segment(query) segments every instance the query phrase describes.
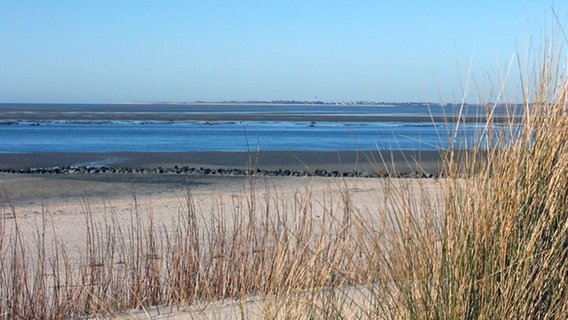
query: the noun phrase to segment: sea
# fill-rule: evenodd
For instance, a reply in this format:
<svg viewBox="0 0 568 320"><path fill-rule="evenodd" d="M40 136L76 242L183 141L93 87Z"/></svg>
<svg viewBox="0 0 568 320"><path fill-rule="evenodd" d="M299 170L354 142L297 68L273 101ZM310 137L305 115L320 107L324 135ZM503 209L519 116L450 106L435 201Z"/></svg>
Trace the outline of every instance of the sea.
<svg viewBox="0 0 568 320"><path fill-rule="evenodd" d="M250 103L178 103L64 104L18 104L2 103L0 107L0 153L81 152L156 152L229 151L300 150L320 151L415 150L468 149L484 143L485 121L454 121L458 117L481 119L491 111L495 117L521 114L509 107L499 106L495 108L476 105L448 105L416 103L384 104L316 104Z"/></svg>

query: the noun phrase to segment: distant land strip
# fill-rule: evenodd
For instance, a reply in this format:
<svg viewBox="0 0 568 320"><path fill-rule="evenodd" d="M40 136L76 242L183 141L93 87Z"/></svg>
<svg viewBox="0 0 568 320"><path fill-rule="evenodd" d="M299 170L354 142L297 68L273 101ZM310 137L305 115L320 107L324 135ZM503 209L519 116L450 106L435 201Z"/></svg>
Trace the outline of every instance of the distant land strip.
<svg viewBox="0 0 568 320"><path fill-rule="evenodd" d="M464 117L450 116L430 116L366 115L362 114L352 115L317 115L273 114L221 114L217 113L205 114L179 114L152 112L118 113L108 112L71 113L52 111L43 111L38 113L20 112L15 111L13 112L4 112L0 113L0 120L5 120L2 125L9 125L11 120L25 120L30 121L53 120L86 121L107 121L120 120L143 121L255 121L315 121L338 122L430 122L434 123L457 122L457 121L471 123L487 122L488 118L484 116L468 116ZM500 117L493 117L494 122L520 121L522 118Z"/></svg>

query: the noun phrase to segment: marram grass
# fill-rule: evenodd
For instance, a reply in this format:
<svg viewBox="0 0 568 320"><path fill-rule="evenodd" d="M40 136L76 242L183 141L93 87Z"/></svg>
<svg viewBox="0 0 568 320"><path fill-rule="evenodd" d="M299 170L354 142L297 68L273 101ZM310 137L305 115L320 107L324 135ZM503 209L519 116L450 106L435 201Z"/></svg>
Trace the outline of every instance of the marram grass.
<svg viewBox="0 0 568 320"><path fill-rule="evenodd" d="M447 152L446 169L451 177L445 180L440 197L444 203L443 208L435 208L431 199L421 203L423 210L400 210L394 214L401 216L390 224L388 234L393 246L383 248L383 243L376 246L383 258L376 265L384 271L376 282L382 287L377 292L388 305L379 317L393 318L436 319L443 318L472 319L558 319L568 317L567 278L568 274L568 81L558 75L565 73L552 59L545 61L530 94L534 99L524 103L524 115L519 128L497 132L497 139L494 144L461 156L466 162L456 162L457 152ZM488 131L493 131L492 122L487 122ZM403 196L401 202L408 198Z"/></svg>

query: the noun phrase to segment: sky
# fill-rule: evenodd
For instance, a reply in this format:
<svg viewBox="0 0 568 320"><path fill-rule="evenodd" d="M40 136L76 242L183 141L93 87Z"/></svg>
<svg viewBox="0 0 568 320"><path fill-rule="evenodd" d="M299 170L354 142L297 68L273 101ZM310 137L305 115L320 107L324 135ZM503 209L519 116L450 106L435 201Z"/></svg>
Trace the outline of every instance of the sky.
<svg viewBox="0 0 568 320"><path fill-rule="evenodd" d="M0 102L92 103L186 101L260 101L283 100L317 101L455 102L466 96L470 99L490 99L496 86L510 69L508 85L514 91L518 78L517 55L525 58L540 48L543 37L555 23L552 6L561 24L568 26L568 3L543 0L391 1L294 1L210 1L58 0L0 0Z"/></svg>

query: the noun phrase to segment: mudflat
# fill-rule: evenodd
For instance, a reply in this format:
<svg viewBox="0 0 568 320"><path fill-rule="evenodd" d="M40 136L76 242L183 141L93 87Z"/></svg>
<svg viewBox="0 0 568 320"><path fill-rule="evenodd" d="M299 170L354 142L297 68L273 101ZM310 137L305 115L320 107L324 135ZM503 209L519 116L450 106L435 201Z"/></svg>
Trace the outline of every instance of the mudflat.
<svg viewBox="0 0 568 320"><path fill-rule="evenodd" d="M122 203L131 202L135 197L169 199L179 202L179 197L184 195L189 189L194 195L235 194L249 186L251 181L263 185L267 183L289 190L296 189L315 182L322 187L335 184L339 179L303 177L255 177L224 175L189 174L127 173L22 174L3 173L0 176L0 198L5 204L9 203L31 212L40 210L42 205L48 207L58 206L67 203L74 203L74 210L79 210L82 202L86 200L99 203L117 200ZM310 170L323 169L328 170L385 172L394 169L400 172L422 172L440 173L441 157L439 152L424 152L398 151L385 153L375 152L315 152L263 151L255 153L233 152L144 153L43 153L21 154L0 154L0 169L66 167L64 166L99 166L149 168L183 166L214 168L259 168L275 170ZM343 179L343 181L357 181L362 179Z"/></svg>
<svg viewBox="0 0 568 320"><path fill-rule="evenodd" d="M216 168L252 168L301 170L306 169L345 170L380 170L395 166L399 172L412 171L419 167L428 172L435 173L440 170L441 151L336 151L332 152L324 151L259 151L257 152L127 152L103 153L12 153L0 154L0 169L39 168L74 166L99 166L153 168L161 167L186 166Z"/></svg>

